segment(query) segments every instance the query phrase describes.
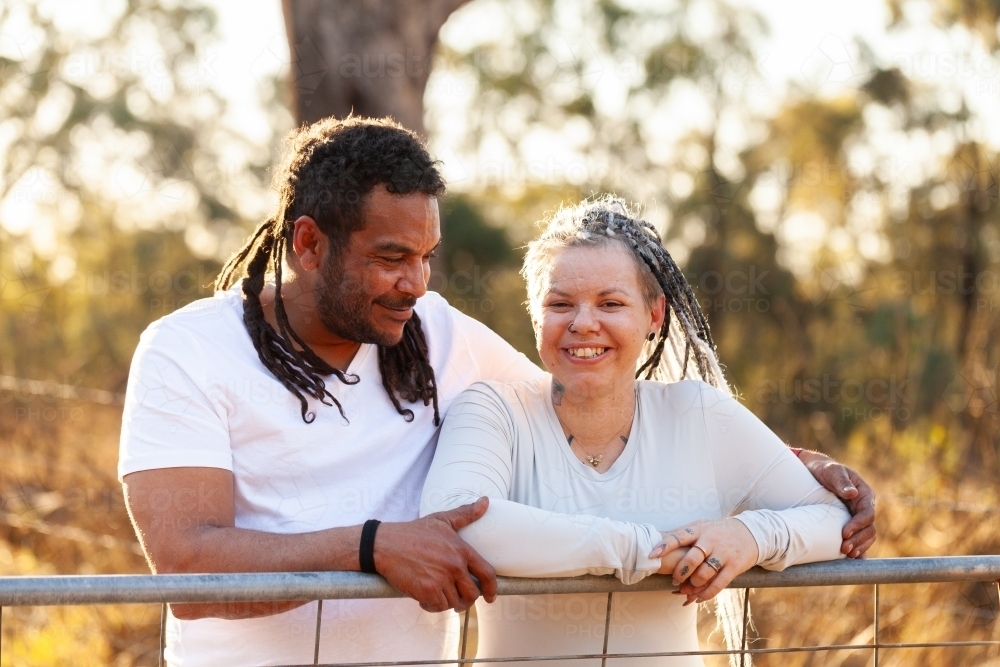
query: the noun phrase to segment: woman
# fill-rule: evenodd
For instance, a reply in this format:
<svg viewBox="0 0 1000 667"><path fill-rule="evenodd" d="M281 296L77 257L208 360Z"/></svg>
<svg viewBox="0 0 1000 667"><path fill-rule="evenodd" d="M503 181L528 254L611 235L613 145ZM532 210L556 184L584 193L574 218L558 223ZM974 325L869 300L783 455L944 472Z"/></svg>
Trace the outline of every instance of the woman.
<svg viewBox="0 0 1000 667"><path fill-rule="evenodd" d="M610 197L559 211L543 234L529 246L524 269L539 354L551 375L511 384L475 383L450 408L424 490L420 514L449 509L487 495L491 503L484 518L461 531L461 535L504 576L539 577L613 573L629 585L655 572L670 573L687 599L663 593L622 593L612 599L608 652L640 653L698 651L694 602L715 597L736 575L756 565L778 570L794 563L840 558L841 529L850 517L845 507L819 484L771 431L732 397L717 361L709 328L689 285L649 224L634 217L622 201ZM480 607L478 658L601 653L607 595L502 597L493 609ZM699 656L630 659L626 665L702 665ZM723 612L736 606L728 594L719 606Z"/></svg>

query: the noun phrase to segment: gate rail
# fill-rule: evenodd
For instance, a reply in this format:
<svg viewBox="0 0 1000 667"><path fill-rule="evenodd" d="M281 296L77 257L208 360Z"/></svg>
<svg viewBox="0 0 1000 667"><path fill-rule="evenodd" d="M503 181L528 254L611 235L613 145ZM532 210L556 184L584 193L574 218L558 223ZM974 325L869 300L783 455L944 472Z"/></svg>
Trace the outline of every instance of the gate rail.
<svg viewBox="0 0 1000 667"><path fill-rule="evenodd" d="M19 606L197 603L306 600L319 600L317 617L315 663L318 664L322 600L404 597L379 576L352 572L284 572L278 573L127 575L0 577L0 607ZM872 649L878 667L879 649L978 646L1000 647L1000 641L970 641L910 643L880 643L879 638L879 585L954 582L997 582L1000 593L1000 555L844 560L793 566L779 573L754 568L734 579L729 588L772 588L859 585L874 585L875 619L872 643L808 647L748 648L746 642L747 608L744 604L743 648L733 651L715 651L618 654L607 653L607 635L610 614L605 621L605 648L602 654L592 654L506 658L466 658L465 649L468 613L463 628L460 655L453 659L363 663L352 663L356 667L382 665L437 665L600 658L603 664L608 658L738 654L745 655L807 651ZM498 577L498 595L605 593L610 595L620 592L673 591L671 577L656 574L628 587L612 577L587 576L574 578L536 579Z"/></svg>

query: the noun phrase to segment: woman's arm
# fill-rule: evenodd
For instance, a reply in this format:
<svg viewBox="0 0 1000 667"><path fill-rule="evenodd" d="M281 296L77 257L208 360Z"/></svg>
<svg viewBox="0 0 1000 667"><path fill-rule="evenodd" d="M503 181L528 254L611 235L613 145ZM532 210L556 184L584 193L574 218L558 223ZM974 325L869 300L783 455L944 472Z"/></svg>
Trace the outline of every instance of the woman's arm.
<svg viewBox="0 0 1000 667"><path fill-rule="evenodd" d="M748 410L727 394L704 383L696 383L694 388L700 395L694 404L701 408L719 496L722 520L693 523L663 534L664 573L670 573L689 603L705 601L715 596L739 574L756 564L769 569L780 570L792 564L841 558L841 530L850 519L850 513L833 494L823 488L776 435ZM688 550L680 559L670 555L684 548Z"/></svg>
<svg viewBox="0 0 1000 667"><path fill-rule="evenodd" d="M514 464L514 443L519 434L506 404L488 385L475 384L456 399L443 424L434 458L423 491L420 512L421 516L459 506L483 496L490 497L490 505L483 519L459 531L460 535L502 575L526 577L575 576L585 574L614 574L625 583L633 583L658 570L661 560L648 557L661 536L654 526L634 524L590 515L568 515L526 506L509 500Z"/></svg>
<svg viewBox="0 0 1000 667"><path fill-rule="evenodd" d="M712 457L723 516L732 516L743 523L754 537L759 552L757 564L768 569L780 570L792 564L841 558L841 530L850 519L850 513L837 497L822 487L780 439L751 412L732 397L706 384L700 383L700 387L707 440Z"/></svg>

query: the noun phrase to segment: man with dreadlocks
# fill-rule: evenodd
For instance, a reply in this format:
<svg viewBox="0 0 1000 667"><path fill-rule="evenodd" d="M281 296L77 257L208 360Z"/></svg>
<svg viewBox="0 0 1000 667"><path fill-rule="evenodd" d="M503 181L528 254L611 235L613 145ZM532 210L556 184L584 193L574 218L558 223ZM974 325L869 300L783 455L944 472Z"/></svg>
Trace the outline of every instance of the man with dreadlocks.
<svg viewBox="0 0 1000 667"><path fill-rule="evenodd" d="M152 324L143 335L133 360L124 410L119 469L130 514L153 572L240 572L358 570L377 572L414 600L380 600L172 605L167 621L167 659L174 666L307 663L314 659L314 630L321 621L319 660L330 662L442 659L455 647L456 615L427 613L467 609L480 595L491 601L496 593L494 570L456 532L485 514L488 499L418 519L420 493L435 447L440 422L457 396L475 381L509 381L540 376L542 372L490 330L452 308L427 288L430 257L441 240L437 199L445 182L420 139L389 119L328 119L291 132L284 161L274 176L280 205L224 267L214 297L196 302ZM850 486L848 469L821 458L816 474L841 487ZM872 520L863 510L857 517L855 544L863 552ZM850 492L865 497L864 485Z"/></svg>
<svg viewBox="0 0 1000 667"><path fill-rule="evenodd" d="M427 288L429 261L441 239L436 197L444 191L444 181L419 138L390 120L329 119L292 132L284 161L274 178L280 202L277 215L263 222L219 274L216 297L199 301L151 325L142 337L133 362L124 411L119 471L137 532L154 572L210 572L364 570L382 574L398 589L419 600L328 601L322 608L322 661L438 659L455 640L454 616L428 613L468 608L481 593L492 600L496 589L493 568L456 536L456 530L482 516L486 501L417 521L420 489L432 455L440 418L452 400L472 382L483 379L512 380L540 373L536 366L486 327L456 311ZM167 628L167 656L171 666L311 663L319 604L172 605Z"/></svg>

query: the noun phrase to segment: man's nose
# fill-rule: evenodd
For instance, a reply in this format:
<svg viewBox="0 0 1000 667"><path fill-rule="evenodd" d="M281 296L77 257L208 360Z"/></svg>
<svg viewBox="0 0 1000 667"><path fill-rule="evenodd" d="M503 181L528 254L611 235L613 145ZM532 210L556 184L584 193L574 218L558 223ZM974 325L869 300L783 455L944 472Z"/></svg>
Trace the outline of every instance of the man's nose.
<svg viewBox="0 0 1000 667"><path fill-rule="evenodd" d="M404 293L411 295L415 298L421 298L427 291L427 284L429 276L429 265L427 268L421 257L414 261L408 261L403 274L396 284L396 289Z"/></svg>

